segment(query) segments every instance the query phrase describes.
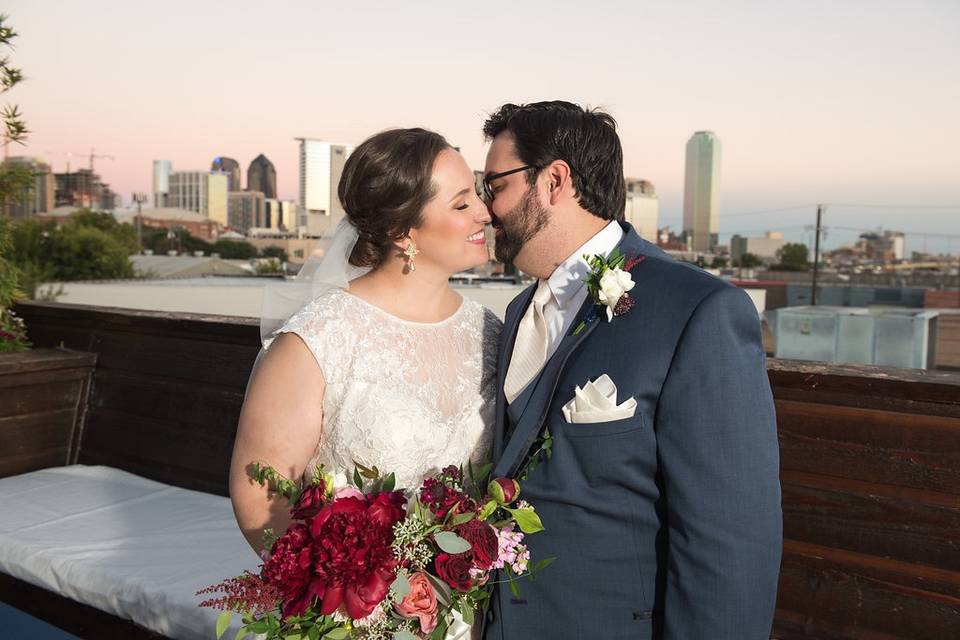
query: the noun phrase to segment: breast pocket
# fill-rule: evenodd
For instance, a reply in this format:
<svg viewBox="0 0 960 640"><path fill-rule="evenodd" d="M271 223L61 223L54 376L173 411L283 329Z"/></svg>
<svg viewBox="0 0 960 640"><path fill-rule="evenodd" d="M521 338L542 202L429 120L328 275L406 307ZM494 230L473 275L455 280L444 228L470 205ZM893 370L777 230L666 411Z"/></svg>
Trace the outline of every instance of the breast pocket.
<svg viewBox="0 0 960 640"><path fill-rule="evenodd" d="M613 436L627 434L642 429L644 425L643 415L639 412L633 416L627 418L605 422L587 423L570 423L563 419L562 431L568 438L584 438Z"/></svg>

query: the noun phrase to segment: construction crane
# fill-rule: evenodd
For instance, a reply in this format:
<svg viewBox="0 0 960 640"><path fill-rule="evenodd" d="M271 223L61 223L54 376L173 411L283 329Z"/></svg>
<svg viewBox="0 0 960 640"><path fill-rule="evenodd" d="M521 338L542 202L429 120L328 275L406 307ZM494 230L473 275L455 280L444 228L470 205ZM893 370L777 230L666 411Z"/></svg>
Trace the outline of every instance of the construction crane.
<svg viewBox="0 0 960 640"><path fill-rule="evenodd" d="M89 169L91 173L94 173L94 163L95 159L104 159L115 160L115 157L112 155L96 154L95 149L91 148L89 159Z"/></svg>

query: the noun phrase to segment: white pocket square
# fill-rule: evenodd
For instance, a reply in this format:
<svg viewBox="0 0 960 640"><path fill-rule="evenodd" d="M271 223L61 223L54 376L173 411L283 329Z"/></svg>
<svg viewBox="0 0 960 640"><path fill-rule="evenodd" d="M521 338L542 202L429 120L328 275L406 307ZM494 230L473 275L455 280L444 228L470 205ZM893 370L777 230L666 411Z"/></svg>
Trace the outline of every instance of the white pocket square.
<svg viewBox="0 0 960 640"><path fill-rule="evenodd" d="M616 386L608 375L604 374L594 381L588 381L582 388L578 386L575 390L575 397L565 404L562 410L565 419L570 423L583 424L605 422L629 418L635 414L637 403L632 397L617 405L617 390Z"/></svg>

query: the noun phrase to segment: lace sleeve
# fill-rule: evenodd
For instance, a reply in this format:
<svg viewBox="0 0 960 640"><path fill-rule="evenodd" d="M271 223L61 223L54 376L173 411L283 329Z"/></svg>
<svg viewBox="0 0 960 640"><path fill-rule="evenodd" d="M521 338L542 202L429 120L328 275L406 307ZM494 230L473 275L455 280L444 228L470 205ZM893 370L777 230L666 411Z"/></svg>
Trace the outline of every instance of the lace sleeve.
<svg viewBox="0 0 960 640"><path fill-rule="evenodd" d="M300 337L313 355L325 378L325 372L330 370L330 360L331 356L330 341L338 339L330 333L336 328L336 324L329 321L329 315L324 308L315 301L293 315L275 332L274 336L264 342L264 348L268 350L274 339L282 333L293 333Z"/></svg>

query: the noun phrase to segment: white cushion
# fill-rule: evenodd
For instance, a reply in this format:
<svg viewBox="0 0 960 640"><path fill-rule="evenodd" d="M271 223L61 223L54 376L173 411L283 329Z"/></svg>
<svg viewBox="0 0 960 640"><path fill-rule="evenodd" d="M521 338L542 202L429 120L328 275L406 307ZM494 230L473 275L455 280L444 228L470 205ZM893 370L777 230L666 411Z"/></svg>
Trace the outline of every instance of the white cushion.
<svg viewBox="0 0 960 640"><path fill-rule="evenodd" d="M172 638L212 640L218 611L198 607L197 590L247 570L256 570L260 562L238 529L228 498L174 487L109 467L75 465L52 468L0 479L0 571L30 583L134 622Z"/></svg>

